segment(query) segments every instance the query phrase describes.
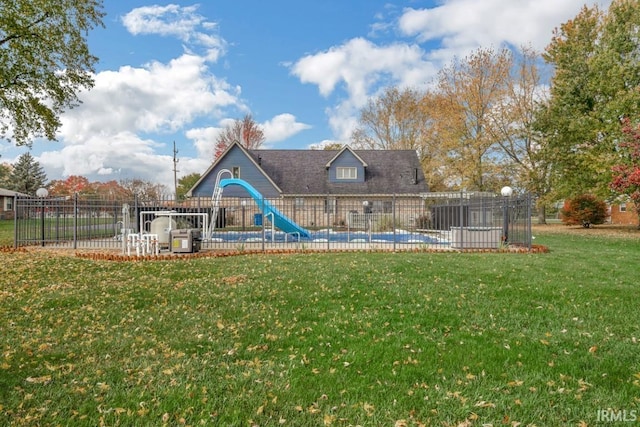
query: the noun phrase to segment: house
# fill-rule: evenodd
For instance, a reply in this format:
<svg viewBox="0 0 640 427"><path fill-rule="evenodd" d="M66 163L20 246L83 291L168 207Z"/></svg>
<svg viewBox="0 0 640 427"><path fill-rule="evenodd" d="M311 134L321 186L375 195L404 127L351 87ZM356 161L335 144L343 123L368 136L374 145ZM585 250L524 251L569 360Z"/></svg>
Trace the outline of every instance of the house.
<svg viewBox="0 0 640 427"><path fill-rule="evenodd" d="M25 194L2 188L0 188L0 219L14 219L14 200L16 196L26 196Z"/></svg>
<svg viewBox="0 0 640 427"><path fill-rule="evenodd" d="M612 204L608 206L608 214L610 224L625 225L639 225L639 217L637 209L632 202L628 203L623 202L621 203Z"/></svg>
<svg viewBox="0 0 640 427"><path fill-rule="evenodd" d="M234 142L204 173L188 193L189 197L197 199L212 197L218 174L223 169L230 171L234 178L239 178L251 184L265 199L277 200L280 209L295 221L305 226L323 226L344 225L352 220L363 220L362 214L390 215L395 206L409 203L420 204L420 195L428 192L428 187L415 150L355 150L347 146L339 150L277 150L259 149L249 150ZM238 207L242 206L242 222L246 222L245 206L249 206L249 194L240 186L224 187L223 200L227 209L227 220L231 219L230 212L238 213ZM415 220L417 213L407 214L407 221Z"/></svg>

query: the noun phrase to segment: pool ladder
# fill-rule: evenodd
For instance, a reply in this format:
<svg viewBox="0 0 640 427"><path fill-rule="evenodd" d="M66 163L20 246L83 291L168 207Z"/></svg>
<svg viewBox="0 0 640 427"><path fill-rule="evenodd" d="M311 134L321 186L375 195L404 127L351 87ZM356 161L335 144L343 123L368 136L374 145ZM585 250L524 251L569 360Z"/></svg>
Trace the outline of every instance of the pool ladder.
<svg viewBox="0 0 640 427"><path fill-rule="evenodd" d="M223 169L218 172L212 196L212 214L211 221L209 229L209 233L211 233L215 230L215 226L217 222L222 195L223 189L220 185L221 178L224 173L228 173L232 178L233 176L231 171L227 169Z"/></svg>

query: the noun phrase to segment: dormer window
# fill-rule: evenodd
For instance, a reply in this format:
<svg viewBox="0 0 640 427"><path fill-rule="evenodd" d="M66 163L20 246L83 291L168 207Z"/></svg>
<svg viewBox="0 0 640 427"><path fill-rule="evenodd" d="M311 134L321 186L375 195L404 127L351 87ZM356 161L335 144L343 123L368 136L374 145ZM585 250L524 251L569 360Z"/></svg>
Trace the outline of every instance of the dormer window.
<svg viewBox="0 0 640 427"><path fill-rule="evenodd" d="M358 178L357 175L357 168L355 167L337 167L336 170L336 179L341 180L355 180Z"/></svg>

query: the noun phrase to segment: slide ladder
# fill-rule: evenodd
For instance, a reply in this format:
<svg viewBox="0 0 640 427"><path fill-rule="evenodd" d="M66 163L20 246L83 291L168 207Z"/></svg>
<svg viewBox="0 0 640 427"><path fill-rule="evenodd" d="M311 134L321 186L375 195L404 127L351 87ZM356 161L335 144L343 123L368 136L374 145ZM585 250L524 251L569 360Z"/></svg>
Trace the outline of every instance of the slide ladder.
<svg viewBox="0 0 640 427"><path fill-rule="evenodd" d="M212 214L211 221L209 229L209 233L213 232L215 228L217 221L221 200L222 198L223 188L220 184L221 179L222 175L226 173L233 177L233 175L231 171L227 169L223 169L218 172L211 201L212 205Z"/></svg>

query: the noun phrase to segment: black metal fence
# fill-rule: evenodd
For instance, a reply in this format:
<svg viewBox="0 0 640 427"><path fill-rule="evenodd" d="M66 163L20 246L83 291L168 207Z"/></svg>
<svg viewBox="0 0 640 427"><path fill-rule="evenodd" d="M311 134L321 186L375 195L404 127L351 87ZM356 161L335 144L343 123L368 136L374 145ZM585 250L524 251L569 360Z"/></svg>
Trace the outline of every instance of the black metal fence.
<svg viewBox="0 0 640 427"><path fill-rule="evenodd" d="M214 216L211 199L194 199L182 202L171 200L121 200L76 196L65 198L15 198L15 246L35 245L63 247L72 249L91 248L118 249L124 253L179 250L171 236L179 230L195 230L191 238L199 243L185 250L232 249L263 249L286 246L314 249L383 249L396 250L404 248L477 249L497 249L512 245L531 248L531 199L529 195L502 197L494 194L457 192L453 193L428 193L417 196L364 196L354 197L334 196L285 198L268 200L255 200L251 198L222 198Z"/></svg>

